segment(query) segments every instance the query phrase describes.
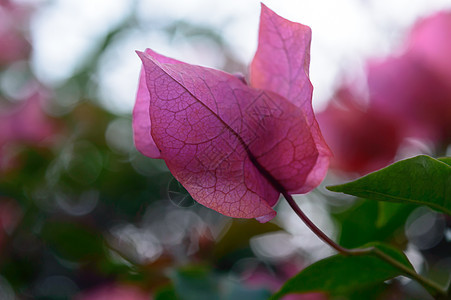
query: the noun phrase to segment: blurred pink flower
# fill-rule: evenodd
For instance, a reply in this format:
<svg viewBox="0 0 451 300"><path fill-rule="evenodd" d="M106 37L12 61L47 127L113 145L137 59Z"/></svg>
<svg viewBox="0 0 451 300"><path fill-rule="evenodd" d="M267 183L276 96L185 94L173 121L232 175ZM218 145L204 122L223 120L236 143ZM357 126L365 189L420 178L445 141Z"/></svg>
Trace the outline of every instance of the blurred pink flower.
<svg viewBox="0 0 451 300"><path fill-rule="evenodd" d="M390 56L382 59L369 61L367 69L366 79L368 84L368 98L358 95L353 85L342 86L336 93L325 111L318 115L318 121L325 137L335 156L331 161L331 166L346 171L364 174L386 166L393 161L401 144L407 138L414 138L437 143L438 148L444 148L451 140L451 58L451 12L441 12L417 22L410 33L403 52L396 56Z"/></svg>
<svg viewBox="0 0 451 300"><path fill-rule="evenodd" d="M451 49L451 11L443 11L421 20L415 24L408 37L404 53L397 57L390 57L382 61L370 63L368 69L368 80L372 104L400 118L406 130L406 135L415 137L424 138L440 143L448 144L451 140L451 61L450 57Z"/></svg>
<svg viewBox="0 0 451 300"><path fill-rule="evenodd" d="M25 36L28 29L31 10L29 6L22 5L5 0L0 0L0 44L1 48L0 55L0 66L6 64L19 60L27 58L31 50L31 46Z"/></svg>
<svg viewBox="0 0 451 300"><path fill-rule="evenodd" d="M407 52L416 60L425 65L439 76L449 86L451 86L451 61L450 57L451 49L451 11L442 11L418 21L413 28L410 33L407 44Z"/></svg>
<svg viewBox="0 0 451 300"><path fill-rule="evenodd" d="M0 140L2 144L8 142L18 142L34 144L42 142L46 138L52 135L55 130L54 125L42 109L40 95L35 94L23 103L8 108L0 111L1 118L0 123Z"/></svg>
<svg viewBox="0 0 451 300"><path fill-rule="evenodd" d="M115 285L107 285L95 288L91 290L83 292L74 298L76 300L148 300L152 299L149 293L146 292L135 286L122 284L117 284Z"/></svg>
<svg viewBox="0 0 451 300"><path fill-rule="evenodd" d="M59 130L56 121L52 120L43 110L42 105L47 99L45 91L38 90L22 103L0 107L0 170L3 170L9 166L11 162L11 156L14 157L14 154L10 156L9 150L17 145L34 146L48 146L52 139Z"/></svg>
<svg viewBox="0 0 451 300"><path fill-rule="evenodd" d="M402 136L397 119L392 118L376 108L367 108L361 97L356 95L349 87L345 86L338 90L325 110L317 115L317 118L326 141L331 148L334 156L331 160L331 167L348 172L355 172L359 174L365 174L383 167L387 165L393 161L402 140Z"/></svg>
<svg viewBox="0 0 451 300"><path fill-rule="evenodd" d="M447 85L431 67L416 59L409 52L397 57L390 57L382 61L369 63L368 72L368 83L371 100L371 106L394 118L398 118L398 125L403 131L403 135L407 137L415 137L438 142L449 140L451 132L451 85Z"/></svg>

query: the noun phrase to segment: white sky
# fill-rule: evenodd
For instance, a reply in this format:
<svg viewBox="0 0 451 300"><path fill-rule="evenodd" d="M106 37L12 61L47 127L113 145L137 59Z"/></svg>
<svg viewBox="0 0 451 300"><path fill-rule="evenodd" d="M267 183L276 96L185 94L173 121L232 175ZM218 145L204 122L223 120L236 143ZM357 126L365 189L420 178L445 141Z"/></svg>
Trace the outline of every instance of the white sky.
<svg viewBox="0 0 451 300"><path fill-rule="evenodd" d="M278 14L290 20L302 23L312 28L313 36L311 55L311 78L315 88L314 97L314 108L321 108L345 73L361 72L366 57L385 56L393 48L400 43L404 32L418 16L423 16L444 7L451 8L451 1L446 0L275 0L265 0L264 3ZM57 84L67 79L96 40L104 35L107 30L122 20L135 1L129 0L54 0L37 14L32 25L32 36L34 43L33 68L42 81L49 84ZM151 24L157 20L169 23L173 20L186 20L195 24L208 25L225 37L236 54L246 65L250 62L257 46L257 35L260 5L259 0L192 0L138 0L139 20ZM146 32L136 30L123 37L118 45L105 54L99 76L100 95L106 107L114 112L127 113L132 111L140 64L134 50L143 50L148 47L167 55L193 63L216 67L222 64L210 52L200 55L195 40L179 41L176 46L157 30Z"/></svg>

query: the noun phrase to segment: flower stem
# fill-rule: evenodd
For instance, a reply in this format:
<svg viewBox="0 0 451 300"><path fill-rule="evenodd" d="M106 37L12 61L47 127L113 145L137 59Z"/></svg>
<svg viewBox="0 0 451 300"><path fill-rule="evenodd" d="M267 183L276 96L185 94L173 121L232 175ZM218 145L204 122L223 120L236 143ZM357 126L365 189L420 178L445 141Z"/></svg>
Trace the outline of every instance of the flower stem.
<svg viewBox="0 0 451 300"><path fill-rule="evenodd" d="M446 297L448 293L446 289L442 287L438 284L424 277L417 273L412 269L401 263L387 254L375 247L360 248L354 249L348 249L341 246L332 240L307 217L296 203L292 196L285 192L281 192L290 206L294 211L307 226L310 229L323 241L341 254L347 256L370 255L376 256L397 268L410 277L414 279L424 286L435 291L435 294Z"/></svg>

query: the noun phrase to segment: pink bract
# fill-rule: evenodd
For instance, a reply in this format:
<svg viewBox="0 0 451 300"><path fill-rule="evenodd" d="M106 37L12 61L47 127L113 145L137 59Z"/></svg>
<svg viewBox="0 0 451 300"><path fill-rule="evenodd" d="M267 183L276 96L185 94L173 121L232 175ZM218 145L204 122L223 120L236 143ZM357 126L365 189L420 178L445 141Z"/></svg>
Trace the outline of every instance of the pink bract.
<svg viewBox="0 0 451 300"><path fill-rule="evenodd" d="M318 128L311 105L312 88L308 76L310 29L306 26L285 20L262 5L259 46L251 68L251 87L235 76L218 70L192 65L162 56L149 49L138 53L143 64L134 112L133 126L136 147L145 155L154 158L163 158L175 178L182 184L196 201L227 216L242 218L256 218L262 222L270 221L277 213L272 208L276 203L281 192L292 193L305 193L318 185L326 174L330 153ZM288 78L284 86L267 84L271 79L283 81Z"/></svg>

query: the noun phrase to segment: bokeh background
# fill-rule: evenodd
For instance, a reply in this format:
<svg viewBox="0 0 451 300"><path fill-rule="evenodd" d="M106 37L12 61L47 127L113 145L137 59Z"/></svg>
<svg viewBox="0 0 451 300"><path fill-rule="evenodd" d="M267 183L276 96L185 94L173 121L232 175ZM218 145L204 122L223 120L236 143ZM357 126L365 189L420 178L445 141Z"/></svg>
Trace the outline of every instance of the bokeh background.
<svg viewBox="0 0 451 300"><path fill-rule="evenodd" d="M104 0L0 1L0 299L265 299L285 281L303 268L333 252L309 231L281 200L277 208L278 214L272 223L260 224L254 220L232 220L197 204L167 170L164 162L143 157L133 146L131 117L140 66L135 50L153 49L163 54L192 63L245 74L256 48L260 1ZM316 224L345 247L356 247L372 240L384 241L404 250L418 271L442 283L448 280L451 269L451 219L427 209L376 202L329 194L323 185L342 182L381 168L396 160L422 153L434 156L450 156L451 126L451 2L438 0L394 1L360 0L328 1L275 1L263 1L269 7L287 19L312 27L311 78L315 89L313 103L322 130L335 155L326 181L310 194L297 197L300 206ZM404 277L350 295L343 295L344 299L431 298L420 286ZM326 294L287 296L291 299L329 299Z"/></svg>

